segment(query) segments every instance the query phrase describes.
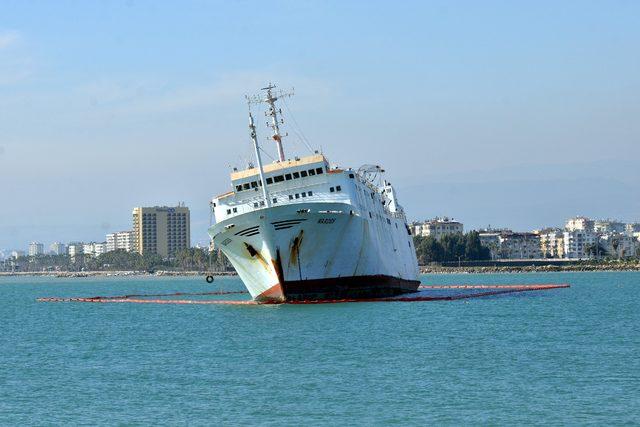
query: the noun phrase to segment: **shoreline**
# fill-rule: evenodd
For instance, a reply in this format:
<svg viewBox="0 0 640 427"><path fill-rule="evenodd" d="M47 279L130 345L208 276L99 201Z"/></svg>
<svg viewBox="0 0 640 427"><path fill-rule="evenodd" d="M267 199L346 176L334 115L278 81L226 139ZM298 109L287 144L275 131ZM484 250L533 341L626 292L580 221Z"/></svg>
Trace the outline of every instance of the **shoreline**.
<svg viewBox="0 0 640 427"><path fill-rule="evenodd" d="M629 263L618 264L580 264L557 266L559 265L525 266L477 266L473 267L467 266L420 266L420 274L476 274L541 273L564 272L640 272L640 263L635 264ZM0 272L0 277L46 277L69 278L104 277L180 277L203 276L226 277L238 276L236 272L206 271L172 271L160 270L152 273L144 271L127 270L119 271L87 271L75 272L71 271L21 272Z"/></svg>
<svg viewBox="0 0 640 427"><path fill-rule="evenodd" d="M475 267L463 266L459 267L455 266L420 266L420 274L487 274L510 273L540 273L563 272L636 272L640 271L640 263L635 264L629 263L617 264L586 264L564 265L560 266L556 265L528 266L487 266Z"/></svg>
<svg viewBox="0 0 640 427"><path fill-rule="evenodd" d="M71 271L19 272L0 272L0 277L25 277L29 276L42 277L71 278L98 277L165 277L194 276L212 276L216 277L229 276L237 276L236 272L222 272L216 271L212 272L204 271L166 271L162 270L151 273L146 271L126 270L120 271L85 271L75 272Z"/></svg>

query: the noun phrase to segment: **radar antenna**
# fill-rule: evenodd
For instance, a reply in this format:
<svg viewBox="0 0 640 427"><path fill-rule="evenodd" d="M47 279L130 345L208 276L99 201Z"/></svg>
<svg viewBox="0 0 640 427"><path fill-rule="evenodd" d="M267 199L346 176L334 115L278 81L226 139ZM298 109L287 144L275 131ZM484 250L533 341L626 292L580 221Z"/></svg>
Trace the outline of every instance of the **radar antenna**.
<svg viewBox="0 0 640 427"><path fill-rule="evenodd" d="M294 91L286 92L279 90L273 90L277 87L269 82L269 85L261 89L262 91L266 91L266 94L259 94L251 96L245 96L249 104L259 104L263 103L268 105L268 109L265 113L266 117L271 117L271 123L267 123L267 126L271 128L273 132L272 138L276 143L279 161L285 161L285 156L282 144L282 137L288 134L282 135L279 128L284 122L280 116L282 115L282 110L276 107L275 103L278 99L292 96Z"/></svg>

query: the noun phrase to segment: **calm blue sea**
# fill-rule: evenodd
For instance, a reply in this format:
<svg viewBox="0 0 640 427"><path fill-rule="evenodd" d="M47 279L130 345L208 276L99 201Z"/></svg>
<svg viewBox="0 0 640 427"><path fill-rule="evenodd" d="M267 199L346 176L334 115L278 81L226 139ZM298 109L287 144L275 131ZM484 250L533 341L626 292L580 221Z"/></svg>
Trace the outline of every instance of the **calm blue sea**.
<svg viewBox="0 0 640 427"><path fill-rule="evenodd" d="M456 301L397 303L369 303L293 306L252 306L38 303L34 299L45 296L84 296L132 293L183 292L243 289L237 278L221 278L208 285L203 278L0 278L0 423L4 425L80 424L303 425L328 424L355 425L486 424L640 424L640 273L561 273L557 274L429 275L422 278L427 284L538 283L561 282L571 284L572 288Z"/></svg>

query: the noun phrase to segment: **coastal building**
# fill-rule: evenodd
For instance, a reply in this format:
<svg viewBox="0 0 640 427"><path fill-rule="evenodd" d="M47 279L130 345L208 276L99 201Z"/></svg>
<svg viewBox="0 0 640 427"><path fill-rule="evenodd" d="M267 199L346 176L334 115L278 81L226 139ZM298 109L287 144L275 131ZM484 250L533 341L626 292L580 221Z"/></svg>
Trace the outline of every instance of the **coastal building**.
<svg viewBox="0 0 640 427"><path fill-rule="evenodd" d="M51 244L49 248L52 255L63 255L67 253L67 249L65 244L59 242L55 242Z"/></svg>
<svg viewBox="0 0 640 427"><path fill-rule="evenodd" d="M522 232L514 232L509 229L494 229L488 228L479 230L479 237L481 245L489 249L492 260L501 259L537 259L542 258L543 254L541 247L541 238L538 233Z"/></svg>
<svg viewBox="0 0 640 427"><path fill-rule="evenodd" d="M636 233L640 233L640 223L628 223L627 225L626 223L625 230L626 234L634 236Z"/></svg>
<svg viewBox="0 0 640 427"><path fill-rule="evenodd" d="M73 258L77 255L83 254L84 244L79 242L72 242L67 245L67 252L70 257Z"/></svg>
<svg viewBox="0 0 640 427"><path fill-rule="evenodd" d="M540 231L537 233L540 237L540 247L543 258L564 258L564 234L562 230L558 229L546 229Z"/></svg>
<svg viewBox="0 0 640 427"><path fill-rule="evenodd" d="M94 252L95 256L98 256L103 254L107 252L107 249L106 242L102 242L98 243L95 243L94 246Z"/></svg>
<svg viewBox="0 0 640 427"><path fill-rule="evenodd" d="M85 255L95 257L101 255L107 251L105 242L100 243L96 242L92 242L88 243L82 244L83 248L82 250Z"/></svg>
<svg viewBox="0 0 640 427"><path fill-rule="evenodd" d="M592 231L576 229L578 230L566 231L563 233L565 258L577 259L597 257L602 254L599 253L598 236Z"/></svg>
<svg viewBox="0 0 640 427"><path fill-rule="evenodd" d="M501 259L537 259L542 258L542 252L540 246L540 236L534 233L526 232L512 232L510 233L501 233L500 238L500 246L499 253Z"/></svg>
<svg viewBox="0 0 640 427"><path fill-rule="evenodd" d="M510 229L504 228L495 229L495 228L488 227L484 229L480 229L478 232L481 245L489 249L490 251L490 255L492 260L501 259L501 252L500 252L502 237L500 236L511 234L514 232Z"/></svg>
<svg viewBox="0 0 640 427"><path fill-rule="evenodd" d="M150 253L159 255L164 259L173 258L177 251L190 247L190 213L188 208L182 204L175 207L137 207L133 209L133 224L135 250L141 254Z"/></svg>
<svg viewBox="0 0 640 427"><path fill-rule="evenodd" d="M582 216L577 216L566 221L565 230L570 232L577 231L593 231L594 225L594 221L586 217Z"/></svg>
<svg viewBox="0 0 640 427"><path fill-rule="evenodd" d="M43 255L44 253L44 246L42 243L36 242L32 242L29 244L29 248L28 252L29 256L34 256Z"/></svg>
<svg viewBox="0 0 640 427"><path fill-rule="evenodd" d="M489 249L491 258L493 260L499 259L500 255L500 237L501 231L487 229L479 231L479 238L481 245Z"/></svg>
<svg viewBox="0 0 640 427"><path fill-rule="evenodd" d="M640 248L640 242L635 238L626 234L620 233L607 233L609 234L602 235L599 240L600 245L604 250L608 256L616 258L627 258L636 256L638 248Z"/></svg>
<svg viewBox="0 0 640 427"><path fill-rule="evenodd" d="M13 250L11 253L11 258L13 259L17 259L17 258L25 256L25 251L19 250Z"/></svg>
<svg viewBox="0 0 640 427"><path fill-rule="evenodd" d="M607 220L598 220L594 221L593 231L597 233L624 233L626 230L626 224L616 220L605 219Z"/></svg>
<svg viewBox="0 0 640 427"><path fill-rule="evenodd" d="M106 235L106 251L109 252L116 250L121 250L130 251L134 250L135 242L135 235L134 231L121 231L112 233Z"/></svg>
<svg viewBox="0 0 640 427"><path fill-rule="evenodd" d="M414 223L414 234L426 237L432 237L439 241L446 235L457 234L463 234L463 224L451 218L445 217L436 217L436 218L420 223Z"/></svg>

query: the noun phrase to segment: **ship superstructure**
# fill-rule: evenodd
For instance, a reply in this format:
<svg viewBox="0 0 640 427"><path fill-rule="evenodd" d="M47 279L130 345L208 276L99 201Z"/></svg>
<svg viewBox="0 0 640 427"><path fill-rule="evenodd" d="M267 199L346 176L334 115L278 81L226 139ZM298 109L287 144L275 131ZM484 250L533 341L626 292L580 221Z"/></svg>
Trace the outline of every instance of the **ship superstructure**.
<svg viewBox="0 0 640 427"><path fill-rule="evenodd" d="M258 165L231 173L232 190L210 201L216 223L208 230L215 246L221 249L233 265L254 299L264 302L283 302L289 300L304 300L381 297L416 291L418 284L418 268L412 236L394 190L390 183L382 179L383 169L378 166L364 166L357 170L332 166L324 155L316 152L309 156L286 159L282 145L280 110L276 108L276 102L284 93L274 91L274 85L264 88L264 96L249 98L252 103L263 102L268 106L266 115L271 117L271 127L278 152L278 161L263 165L252 114L249 127Z"/></svg>

